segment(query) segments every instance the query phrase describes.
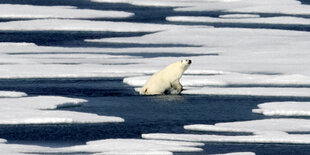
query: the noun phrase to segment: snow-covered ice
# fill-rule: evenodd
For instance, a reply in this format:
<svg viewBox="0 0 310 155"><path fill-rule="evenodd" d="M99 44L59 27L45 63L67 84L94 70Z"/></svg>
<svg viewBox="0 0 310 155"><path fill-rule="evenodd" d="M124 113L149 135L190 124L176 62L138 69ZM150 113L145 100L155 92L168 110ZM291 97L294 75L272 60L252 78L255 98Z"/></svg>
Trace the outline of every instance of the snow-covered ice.
<svg viewBox="0 0 310 155"><path fill-rule="evenodd" d="M4 4L0 4L0 18L26 18L24 19L31 18L80 18L78 19L85 18L125 18L135 15L132 13L125 12L119 11L103 11L84 9L77 9L76 7L70 6L46 6L24 5L20 5Z"/></svg>
<svg viewBox="0 0 310 155"><path fill-rule="evenodd" d="M258 1L254 0L207 0L203 1L197 0L191 1L193 0L183 0L179 1L169 0L146 0L142 1L138 0L117 0L113 1L109 0L91 0L97 2L104 2L123 3L127 3L135 5L150 6L163 6L176 7L175 10L178 11L221 11L237 13L272 13L291 14L295 15L296 14L308 15L310 12L309 6L305 5L302 5L299 1L295 0L284 0L280 1L276 0L262 0Z"/></svg>
<svg viewBox="0 0 310 155"><path fill-rule="evenodd" d="M222 73L224 74L210 75L184 75L180 81L186 89L183 93L186 94L195 94L218 95L238 95L261 96L285 96L306 97L310 97L309 88L296 88L296 86L310 85L310 80L308 76L298 75L273 75L251 74L229 73ZM138 76L136 77L129 77L124 79L124 83L128 84L135 87L141 87L145 83L149 76ZM191 73L190 71L185 73Z"/></svg>
<svg viewBox="0 0 310 155"><path fill-rule="evenodd" d="M167 134L161 133L147 134L143 134L142 137L148 139L153 139L176 140L194 141L205 142L228 142L251 143L281 143L304 144L309 144L310 142L309 140L310 136L307 134L290 134L286 132L304 132L310 131L309 120L303 119L266 119L264 120L257 120L238 122L221 123L217 123L214 125L201 125L203 124L191 125L185 126L185 129L190 130L202 131L225 132L249 132L254 135L231 136L211 134Z"/></svg>
<svg viewBox="0 0 310 155"><path fill-rule="evenodd" d="M213 125L201 124L187 125L183 127L187 130L202 131L206 132L211 131L211 132L248 133L252 133L249 135L232 135L210 134L171 134L161 133L143 134L142 137L146 139L151 139L174 140L179 140L201 142L226 142L249 143L279 143L302 144L310 144L309 140L310 136L307 134L297 133L300 132L310 132L310 125L309 127L310 120L306 119L278 118L280 119L269 119L255 120L234 122L218 123ZM293 132L295 133L288 133Z"/></svg>
<svg viewBox="0 0 310 155"><path fill-rule="evenodd" d="M0 113L1 113L0 120L0 124L42 124L65 123L99 123L120 122L124 122L123 118L108 116L101 116L94 114L78 112L67 111L61 110L54 110L54 109L73 106L82 105L80 104L87 101L83 99L67 98L68 97L49 96L38 96L36 97L32 97L10 98L0 98L0 108L1 106Z"/></svg>
<svg viewBox="0 0 310 155"><path fill-rule="evenodd" d="M229 132L248 132L259 133L276 132L274 131L285 132L310 131L310 125L309 127L310 120L304 119L265 119L261 120L241 121L237 122L217 123L214 125L190 125L183 127L188 130L205 131L210 131Z"/></svg>
<svg viewBox="0 0 310 155"><path fill-rule="evenodd" d="M142 137L147 139L151 139L176 140L191 141L200 142L218 142L222 143L224 142L241 143L278 143L299 144L310 144L309 140L310 136L306 134L287 134L283 132L269 132L265 134L259 134L251 136L231 136L215 135L211 135L203 134L205 135L197 134L167 134L161 133L147 134L143 134Z"/></svg>
<svg viewBox="0 0 310 155"><path fill-rule="evenodd" d="M165 154L171 155L175 152L199 152L203 150L197 147L205 145L201 143L189 142L170 141L154 140L132 139L107 139L105 140L91 141L84 145L78 145L70 147L55 148L27 145L10 144L0 143L0 148L2 152L8 153L21 154L28 153L32 154L51 153L56 154L77 153L81 152L101 154L152 154L156 154L160 155Z"/></svg>
<svg viewBox="0 0 310 155"><path fill-rule="evenodd" d="M110 154L124 153L127 154L134 154L136 153L143 154L143 152L150 153L151 155L151 152L156 152L160 151L168 153L177 152L198 152L203 150L201 149L196 147L202 146L205 144L199 143L186 142L172 141L151 140L135 139L106 139L108 140L103 140L87 142L87 144L83 146L74 146L70 148L64 148L64 150L67 150L79 152L83 151L96 152L100 152Z"/></svg>
<svg viewBox="0 0 310 155"><path fill-rule="evenodd" d="M22 97L27 96L27 94L23 92L9 91L0 91L0 98L9 98Z"/></svg>
<svg viewBox="0 0 310 155"><path fill-rule="evenodd" d="M258 106L259 109L253 109L252 111L256 113L259 113L270 116L276 115L285 116L310 116L310 102L292 102L288 101L286 102L272 102L260 104Z"/></svg>
<svg viewBox="0 0 310 155"><path fill-rule="evenodd" d="M119 38L96 40L92 40L97 42L128 43L151 44L184 44L200 46L202 47L188 47L182 48L178 47L156 48L158 47L124 49L126 48L114 49L109 48L103 49L97 48L62 48L37 46L29 44L29 46L9 45L4 46L3 54L7 62L16 63L13 65L2 65L6 70L0 68L1 78L18 77L86 77L142 75L156 72L171 62L176 61L183 58L153 58L129 57L125 55L132 53L159 53L157 52L190 53L192 51L197 54L201 54L218 53L219 55L209 55L195 56L191 57L193 64L187 73L202 74L212 71L218 72L245 73L240 75L234 74L226 74L223 78L228 79L236 77L243 77L248 84L255 84L257 80L262 84L279 85L295 85L306 85L309 78L309 55L308 51L309 45L307 41L310 37L309 32L302 32L279 30L253 29L225 28L220 28L183 26L176 29L166 25L161 28L157 26L156 30L163 30L163 31L140 37ZM254 76L250 73L276 73L283 74L283 76ZM115 56L108 56L108 54L96 57L105 51L109 53L122 53L123 55ZM112 64L129 63L125 68L121 65L114 65L106 66L102 65L103 62ZM70 59L69 63L73 63L77 65L61 65L62 62L66 62L71 57L76 59ZM47 52L55 53L53 56L49 55L38 55ZM197 81L193 80L193 84L202 79L201 77L196 77ZM76 55L72 54L65 54L65 52L77 52ZM251 83L251 79L245 76L256 78ZM112 23L121 25L125 23L111 22ZM119 28L124 27L124 32L126 29L126 24ZM34 68L36 72L28 72ZM221 77L213 77L218 81ZM77 55L84 51L83 56ZM112 25L111 30L116 31ZM139 27L140 24L133 24ZM241 80L234 83L241 83ZM100 52L95 54L91 52ZM201 84L207 83L207 80ZM267 80L265 83L263 79ZM215 80L208 80L211 82Z"/></svg>
<svg viewBox="0 0 310 155"><path fill-rule="evenodd" d="M201 46L201 51L203 50L208 53L216 51L220 55L216 56L205 55L207 56L191 57L194 63L189 70L214 70L232 72L270 72L304 74L309 74L309 68L305 65L309 63L308 59L309 55L308 52L309 45L307 41L310 37L310 32L301 32L282 30L231 28L192 27L190 26L177 29L171 29L139 37L117 38L110 38L99 40L95 40L96 42L115 43L126 43L151 44L182 44L196 46Z"/></svg>
<svg viewBox="0 0 310 155"><path fill-rule="evenodd" d="M310 97L310 93L309 95L310 89L308 88L289 88L269 87L234 87L236 88L224 87L219 88L213 87L205 87L201 88L189 88L185 91L181 93L188 94L196 94L217 95L229 95L234 96L238 95L247 96L267 96L286 97Z"/></svg>
<svg viewBox="0 0 310 155"><path fill-rule="evenodd" d="M257 18L259 17L254 18L250 16L249 17L251 18L246 18L247 16L240 18L236 18L235 16L231 16L235 18L232 18L228 16L224 16L225 18L204 17L195 16L171 16L173 17L169 17L165 18L169 21L178 22L185 22L212 23L235 23L254 24L282 24L293 25L291 24L298 25L308 25L310 24L310 20L309 18L291 17L284 16L280 17L265 17Z"/></svg>
<svg viewBox="0 0 310 155"><path fill-rule="evenodd" d="M217 155L255 155L255 153L253 152L230 152L232 153L218 154L214 154Z"/></svg>
<svg viewBox="0 0 310 155"><path fill-rule="evenodd" d="M0 145L2 143L6 143L8 141L4 139L0 139Z"/></svg>
<svg viewBox="0 0 310 155"><path fill-rule="evenodd" d="M310 85L310 78L307 76L295 74L289 75L273 75L253 74L231 73L225 73L212 75L187 75L190 74L196 74L191 71L187 71L183 76L181 80L182 85L187 87L198 86L254 86L293 86ZM124 79L124 82L130 85L135 86L142 86L150 76L139 76L135 77L129 77Z"/></svg>
<svg viewBox="0 0 310 155"><path fill-rule="evenodd" d="M234 19L236 18L239 19L246 18L244 19L251 18L258 18L261 16L257 14L226 14L224 15L220 15L219 18L223 18Z"/></svg>
<svg viewBox="0 0 310 155"><path fill-rule="evenodd" d="M170 28L177 28L178 26L165 25L153 24L135 23L123 22L98 21L83 20L71 19L37 19L35 20L18 21L2 22L0 24L0 30L3 31L60 31L101 31L124 32L152 32L164 30Z"/></svg>

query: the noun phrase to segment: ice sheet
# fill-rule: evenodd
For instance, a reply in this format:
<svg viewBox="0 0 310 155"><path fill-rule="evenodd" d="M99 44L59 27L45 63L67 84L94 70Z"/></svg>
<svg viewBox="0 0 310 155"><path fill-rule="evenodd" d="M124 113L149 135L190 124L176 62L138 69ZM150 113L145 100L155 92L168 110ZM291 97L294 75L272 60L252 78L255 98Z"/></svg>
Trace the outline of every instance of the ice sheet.
<svg viewBox="0 0 310 155"><path fill-rule="evenodd" d="M247 16L240 18L233 16L231 16L235 18L224 16L225 18L202 17L197 16L174 16L170 17L167 17L166 20L176 22L195 22L204 23L202 22L209 23L240 23L259 24L281 24L292 25L290 24L297 25L308 25L310 24L310 20L309 18L291 17L284 16L280 17L260 17L262 18L256 17L254 18L250 16ZM246 17L250 17L251 18L246 18Z"/></svg>
<svg viewBox="0 0 310 155"><path fill-rule="evenodd" d="M257 29L235 28L219 28L191 26L186 26L175 29L168 29L168 30L139 37L106 38L93 40L95 42L129 43L152 44L182 44L195 46L199 46L204 49L205 54L210 51L219 53L221 57L226 56L250 56L261 57L265 56L274 57L276 55L280 56L286 54L292 54L293 49L296 48L294 55L301 53L306 53L305 46L308 46L307 41L310 37L310 32L300 32L284 30ZM299 46L291 46L294 44ZM241 48L246 47L248 48Z"/></svg>
<svg viewBox="0 0 310 155"><path fill-rule="evenodd" d="M222 28L198 27L193 27L189 26L175 29L169 28L165 31L140 37L119 38L111 39L104 39L100 41L108 42L152 44L156 43L165 44L180 44L199 45L203 47L192 47L180 48L136 48L130 49L126 48L118 49L105 49L83 48L79 49L75 48L53 48L33 46L29 46L23 47L25 52L38 51L41 53L52 51L67 52L73 51L82 52L83 50L91 53L96 51L118 53L141 53L145 51L148 53L169 52L190 53L192 50L195 53L219 53L219 56L195 56L190 58L193 60L193 65L189 68L188 73L204 73L211 70L218 72L268 73L280 73L280 74L305 76L307 80L310 71L309 64L309 45L307 42L310 38L309 32L282 31L276 30L254 29ZM8 70L1 70L1 76L12 77L28 77L35 76L50 77L48 76L57 77L98 76L109 76L132 75L155 72L171 62L179 60L184 58L147 58L141 59L141 57L117 59L106 58L105 60L99 59L92 61L95 59L87 59L90 55L86 56L80 61L76 59L71 61L78 64L73 66L63 65L43 65L35 62L46 60L50 63L61 61L53 59L41 59L31 59L32 54L27 56L15 55L10 55L11 58L25 59L25 63L34 63L22 66L27 70L28 66L37 68L38 73L29 73L29 71L18 70L22 65L7 65L4 67L11 68L9 73ZM127 62L135 64L128 65L125 69L123 66L111 66L107 67L100 65L90 65L85 63L92 63L94 62L110 62L123 63ZM17 47L8 46L2 51L12 52L17 51ZM75 71L77 66L82 70ZM21 47L18 51L22 52ZM19 72L11 72L15 70ZM16 62L21 64L21 61ZM90 68L86 69L87 65ZM63 60L68 57L67 55Z"/></svg>
<svg viewBox="0 0 310 155"><path fill-rule="evenodd" d="M9 98L22 97L27 96L27 94L22 92L10 91L0 91L0 98Z"/></svg>
<svg viewBox="0 0 310 155"><path fill-rule="evenodd" d="M267 103L259 104L258 107L260 109L253 109L253 112L258 113L260 113L269 116L279 115L284 116L310 116L310 102L271 102Z"/></svg>
<svg viewBox="0 0 310 155"><path fill-rule="evenodd" d="M80 18L78 19L85 18L124 18L129 17L134 15L133 13L129 13L121 11L103 11L84 9L77 9L76 7L70 6L45 6L23 5L1 4L0 7L0 18L71 18Z"/></svg>
<svg viewBox="0 0 310 155"><path fill-rule="evenodd" d="M123 122L124 120L118 117L100 116L93 114L77 112L66 111L62 110L55 110L53 109L80 105L87 100L63 97L53 96L38 96L36 97L32 97L10 98L0 98L0 106L2 107L0 110L1 115L0 118L0 124L37 124L70 123L98 123L119 122Z"/></svg>

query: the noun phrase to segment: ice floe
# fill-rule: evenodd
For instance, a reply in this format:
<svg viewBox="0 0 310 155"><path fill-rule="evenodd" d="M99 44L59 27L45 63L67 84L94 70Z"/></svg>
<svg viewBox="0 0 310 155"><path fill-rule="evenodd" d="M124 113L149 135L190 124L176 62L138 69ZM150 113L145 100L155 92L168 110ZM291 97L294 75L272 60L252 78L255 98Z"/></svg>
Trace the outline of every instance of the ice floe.
<svg viewBox="0 0 310 155"><path fill-rule="evenodd" d="M127 154L133 154L137 153L140 154L147 153L152 154L152 152L163 152L167 153L178 152L198 152L203 150L201 148L197 148L197 146L203 146L203 144L201 143L184 142L172 141L151 140L135 139L106 139L108 140L103 140L87 142L87 144L83 146L75 146L68 148L64 148L64 150L67 150L79 152L83 151L96 152L100 152L108 154L118 154L122 153Z"/></svg>
<svg viewBox="0 0 310 155"><path fill-rule="evenodd" d="M194 141L203 142L222 142L247 143L279 143L300 144L310 144L309 140L310 136L309 135L299 134L287 134L283 132L267 132L270 134L261 134L250 136L231 136L215 135L187 134L165 134L161 133L153 134L143 134L142 137L148 139L155 139L174 140Z"/></svg>
<svg viewBox="0 0 310 155"><path fill-rule="evenodd" d="M310 80L307 76L299 75L273 75L251 74L229 73L222 73L224 74L208 75L185 75L181 78L180 83L184 86L186 90L181 93L188 94L195 94L218 95L230 95L235 96L235 95L258 96L285 96L306 97L310 97L309 93L310 89L308 88L298 88L298 86L306 86L310 85ZM149 76L138 76L136 77L128 77L123 79L124 83L128 84L135 87L141 87L145 83ZM187 74L192 72L186 72Z"/></svg>
<svg viewBox="0 0 310 155"><path fill-rule="evenodd" d="M188 142L170 141L154 140L132 139L105 139L107 140L88 141L86 145L78 145L70 147L55 148L36 146L32 145L28 145L10 144L0 143L0 148L2 152L20 154L36 154L47 153L58 154L77 153L84 152L88 153L103 154L146 154L156 154L160 155L165 154L171 155L175 152L199 152L203 150L199 147L205 145L201 143Z"/></svg>
<svg viewBox="0 0 310 155"><path fill-rule="evenodd" d="M22 97L27 96L27 94L23 92L9 91L0 91L0 98L9 98Z"/></svg>
<svg viewBox="0 0 310 155"><path fill-rule="evenodd" d="M203 134L167 134L163 133L143 134L142 137L146 139L153 139L176 140L192 141L203 142L227 142L250 143L280 143L303 144L308 144L310 143L308 134L297 134L296 132L310 132L310 125L309 127L310 120L306 119L291 119L287 118L285 119L271 119L255 120L234 122L218 123L213 125L201 124L187 125L183 127L187 130L200 131L207 133ZM236 132L239 133L252 133L249 135L222 135L214 133L208 134L207 132L224 132L232 133ZM293 134L288 132L295 132Z"/></svg>
<svg viewBox="0 0 310 155"><path fill-rule="evenodd" d="M127 3L135 5L150 6L161 6L176 7L175 10L178 11L220 11L238 13L270 13L293 14L310 14L309 6L305 5L302 5L299 1L295 0L285 0L281 1L275 0L263 0L259 1L251 0L206 0L202 1L198 0L183 0L179 1L169 0L147 0L143 1L137 0L118 0L114 1L108 0L93 0L91 1L98 2Z"/></svg>
<svg viewBox="0 0 310 155"><path fill-rule="evenodd" d="M2 143L6 143L8 141L4 139L0 139L0 145Z"/></svg>
<svg viewBox="0 0 310 155"><path fill-rule="evenodd" d="M161 31L170 28L175 28L179 26L173 26L154 24L133 23L125 22L119 22L99 21L95 21L67 19L38 19L36 20L17 21L3 22L0 23L0 30L5 31L13 31L11 30L20 31L101 31L124 32L150 32Z"/></svg>
<svg viewBox="0 0 310 155"><path fill-rule="evenodd" d="M226 14L224 15L220 15L219 18L223 18L234 19L239 19L246 18L244 19L251 18L258 18L261 16L257 14Z"/></svg>
<svg viewBox="0 0 310 155"><path fill-rule="evenodd" d="M252 74L230 73L221 73L223 74L207 75L184 75L181 80L182 85L187 87L198 86L253 86L295 86L310 85L310 77L296 74L292 75L274 75ZM135 86L142 86L150 76L140 76L136 77L129 77L124 79L124 82L130 85ZM190 70L185 74L193 74Z"/></svg>
<svg viewBox="0 0 310 155"><path fill-rule="evenodd" d="M244 18L248 16L246 16L241 18L237 18L236 19L234 15L232 19L231 16L223 16L226 18L203 17L195 16L176 16L172 17L167 17L166 20L176 22L185 22L212 23L236 23L255 24L285 24L289 25L293 24L298 25L309 25L310 23L310 19L306 18L294 17L289 17L285 16L279 17L267 17L257 18L259 17L254 18L250 16L249 17L251 18Z"/></svg>
<svg viewBox="0 0 310 155"><path fill-rule="evenodd" d="M237 13L270 13L291 14L310 14L309 10L309 6L305 5L302 5L299 1L295 0L285 0L280 2L276 0L263 0L259 1L251 0L221 0L213 1L215 0L211 0L209 1L203 1L205 2L198 1L194 1L197 3L193 3L187 7L181 7L174 10L179 11L221 11Z"/></svg>
<svg viewBox="0 0 310 155"><path fill-rule="evenodd" d="M51 96L38 96L36 97L32 97L10 98L0 98L1 113L0 120L0 124L41 124L64 123L98 123L119 122L123 122L124 120L118 117L100 116L93 114L77 112L68 111L60 110L53 110L57 108L62 108L64 107L81 105L81 103L86 102L86 100L63 97Z"/></svg>
<svg viewBox="0 0 310 155"><path fill-rule="evenodd" d="M84 9L77 9L76 7L70 6L45 6L23 5L1 4L0 7L0 18L20 18L18 19L25 18L80 18L78 19L85 18L124 18L128 17L133 16L133 13L129 13L120 11L103 11Z"/></svg>
<svg viewBox="0 0 310 155"><path fill-rule="evenodd" d="M188 130L203 131L228 132L249 132L258 133L277 132L275 131L282 132L287 132L310 131L310 125L309 127L310 120L304 119L265 119L261 120L241 121L237 122L217 123L214 125L190 125L183 127Z"/></svg>
<svg viewBox="0 0 310 155"><path fill-rule="evenodd" d="M240 96L267 96L286 97L310 97L309 90L310 92L310 88L288 88L268 87L232 87L234 88L226 87L219 88L213 87L205 87L201 88L189 88L185 91L181 93L186 94L198 94L215 95L219 95Z"/></svg>
<svg viewBox="0 0 310 155"><path fill-rule="evenodd" d="M146 0L142 1L136 0L90 0L94 2L111 3L126 3L139 6L146 6L163 7L168 6L168 7L185 6L189 5L191 1L185 0L181 0L177 2L169 0Z"/></svg>
<svg viewBox="0 0 310 155"><path fill-rule="evenodd" d="M255 153L253 152L230 152L232 153L218 154L214 154L217 155L255 155Z"/></svg>
<svg viewBox="0 0 310 155"><path fill-rule="evenodd" d="M266 119L264 120L258 120L238 122L222 123L218 123L214 125L191 125L185 126L185 129L190 130L206 131L221 132L249 132L254 135L237 135L233 136L210 134L167 134L161 133L147 134L143 134L142 137L148 139L153 139L176 140L192 141L207 142L227 142L250 143L280 143L303 144L309 144L310 142L309 140L310 136L307 134L290 134L286 132L295 132L310 131L309 125L309 120L301 119Z"/></svg>
<svg viewBox="0 0 310 155"><path fill-rule="evenodd" d="M285 116L310 116L310 102L292 102L286 101L288 102L272 102L260 104L258 106L259 109L253 109L252 111L256 113L259 113L270 116L276 115Z"/></svg>

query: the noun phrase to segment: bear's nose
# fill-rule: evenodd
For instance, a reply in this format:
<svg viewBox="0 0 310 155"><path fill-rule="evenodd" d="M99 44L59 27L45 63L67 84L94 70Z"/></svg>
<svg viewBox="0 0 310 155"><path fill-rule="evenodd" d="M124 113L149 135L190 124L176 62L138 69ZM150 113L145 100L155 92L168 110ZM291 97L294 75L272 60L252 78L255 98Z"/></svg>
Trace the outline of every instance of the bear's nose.
<svg viewBox="0 0 310 155"><path fill-rule="evenodd" d="M190 60L188 60L188 64L191 64L193 62Z"/></svg>

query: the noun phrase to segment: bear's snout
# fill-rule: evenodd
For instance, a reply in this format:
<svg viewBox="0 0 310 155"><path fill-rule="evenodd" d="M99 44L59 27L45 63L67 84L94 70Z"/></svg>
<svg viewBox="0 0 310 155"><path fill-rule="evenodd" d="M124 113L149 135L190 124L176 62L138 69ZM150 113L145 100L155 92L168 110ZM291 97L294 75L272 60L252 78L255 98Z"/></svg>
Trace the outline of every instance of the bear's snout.
<svg viewBox="0 0 310 155"><path fill-rule="evenodd" d="M188 60L188 64L191 64L193 62L190 60Z"/></svg>

